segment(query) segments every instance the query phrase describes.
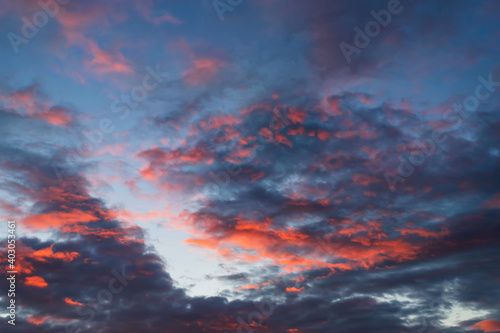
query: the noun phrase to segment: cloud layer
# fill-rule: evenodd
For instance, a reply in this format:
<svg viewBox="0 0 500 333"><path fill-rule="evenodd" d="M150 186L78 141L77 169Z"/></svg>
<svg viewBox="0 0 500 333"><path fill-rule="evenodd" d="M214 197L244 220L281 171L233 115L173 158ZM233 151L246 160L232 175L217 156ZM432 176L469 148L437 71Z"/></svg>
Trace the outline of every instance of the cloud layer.
<svg viewBox="0 0 500 333"><path fill-rule="evenodd" d="M1 70L0 99L0 170L0 212L3 220L16 219L21 233L17 242L17 327L1 326L19 332L280 332L299 333L340 332L500 332L500 259L500 152L498 6L495 2L371 1L257 1L228 4L222 23L213 2L181 1L171 3L118 1L74 1L63 5L28 43L19 44L19 54L12 52L9 39L3 40L7 50L0 56L10 64ZM194 251L229 268L224 276L206 272L206 279L217 281L227 289L217 295L195 296L171 276L165 255L176 255L174 251ZM38 2L8 1L0 11L2 31L23 35L23 17L31 20L41 8ZM182 249L171 247L171 253L162 253L155 242L155 229L187 232ZM371 38L365 28L394 6L399 7ZM340 43L358 47L347 59ZM0 258L6 263L6 239L0 242ZM1 279L0 289L8 290L8 280Z"/></svg>

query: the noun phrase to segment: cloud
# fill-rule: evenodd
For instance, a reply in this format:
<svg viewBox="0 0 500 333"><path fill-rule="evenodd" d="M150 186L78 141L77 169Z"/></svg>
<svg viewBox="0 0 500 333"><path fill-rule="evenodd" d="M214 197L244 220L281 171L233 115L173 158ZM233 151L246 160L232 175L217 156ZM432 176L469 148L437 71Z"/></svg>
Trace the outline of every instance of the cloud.
<svg viewBox="0 0 500 333"><path fill-rule="evenodd" d="M487 319L489 320L484 320L479 322L472 326L470 327L473 329L478 329L483 331L484 332L495 332L500 331L500 321L492 319Z"/></svg>
<svg viewBox="0 0 500 333"><path fill-rule="evenodd" d="M477 86L476 76L490 73L498 56L496 5L486 2L437 4L431 1L406 2L403 11L347 65L338 43L353 40L356 26L364 27L388 1L359 2L345 1L291 2L282 0L249 2L234 9L234 19L220 24L210 2L196 6L182 2L168 6L150 1L139 4L118 0L105 4L98 2L74 2L63 8L34 50L48 44L57 57L30 63L36 74L55 68L65 73L33 85L7 86L27 80L19 76L1 87L0 129L1 209L4 219L17 219L23 231L16 242L19 279L19 332L65 332L70 325L95 332L215 332L236 331L309 333L338 332L492 332L499 329L499 197L500 179L498 95L493 95L459 124L447 116L454 103L464 100ZM123 83L142 62L162 58L176 77L153 92L149 101L121 123L102 149L83 157L76 154L80 140L69 139L69 132L87 130L101 110L101 101L117 88L108 79ZM191 233L183 243L196 254L206 254L217 261L223 273L206 272L207 278L223 283L225 290L214 296L192 297L183 277L175 281L166 258L182 248L157 246L155 230L165 226ZM414 170L391 191L383 174L413 160ZM77 102L80 112L54 102L41 90L59 92L62 98ZM446 141L434 142L435 152L425 150L435 128L445 130ZM87 74L100 80L91 85L62 81L68 73L87 80ZM107 195L98 189L103 179L113 183L115 193ZM11 12L38 8L14 3ZM5 240L0 240L0 258L6 262ZM414 161L416 150L423 150L424 161ZM7 280L2 280L0 290L8 289Z"/></svg>
<svg viewBox="0 0 500 333"><path fill-rule="evenodd" d="M183 72L183 76L185 81L190 85L195 85L206 84L217 75L220 69L226 65L223 61L216 59L203 58L199 58L193 60L190 68Z"/></svg>
<svg viewBox="0 0 500 333"><path fill-rule="evenodd" d="M175 17L169 13L165 13L159 16L153 15L153 1L149 0L148 1L144 1L135 5L146 21L147 21L156 25L161 25L164 21L174 25L183 23L183 21Z"/></svg>
<svg viewBox="0 0 500 333"><path fill-rule="evenodd" d="M47 282L41 277L37 276L29 276L31 277L26 277L25 282L26 285L40 288L44 288L48 286Z"/></svg>
<svg viewBox="0 0 500 333"><path fill-rule="evenodd" d="M40 119L50 124L57 126L68 126L72 123L73 119L72 111L64 107L50 104L50 102L46 100L41 92L39 92L40 88L37 84L3 95L0 95L0 100L6 110L18 115L34 119Z"/></svg>

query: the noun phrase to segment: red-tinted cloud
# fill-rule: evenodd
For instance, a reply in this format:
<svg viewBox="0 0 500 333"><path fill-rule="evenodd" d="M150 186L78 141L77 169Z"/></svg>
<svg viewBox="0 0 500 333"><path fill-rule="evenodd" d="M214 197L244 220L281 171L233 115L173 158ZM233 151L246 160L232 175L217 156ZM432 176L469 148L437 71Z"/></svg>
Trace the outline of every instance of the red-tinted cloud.
<svg viewBox="0 0 500 333"><path fill-rule="evenodd" d="M53 250L53 245L49 246L51 247L46 248L33 252L32 257L36 258L36 259L41 261L45 261L49 258L60 259L64 261L71 261L79 257L80 255L76 252L58 252L54 253Z"/></svg>
<svg viewBox="0 0 500 333"><path fill-rule="evenodd" d="M478 329L483 331L484 332L496 332L500 331L500 320L489 319L488 320L484 320L475 324L476 325L471 326L472 329Z"/></svg>
<svg viewBox="0 0 500 333"><path fill-rule="evenodd" d="M65 298L64 300L67 304L75 306L80 306L84 304L77 302L76 302L72 300L69 298Z"/></svg>
<svg viewBox="0 0 500 333"><path fill-rule="evenodd" d="M26 277L25 282L26 285L32 286L40 288L44 288L48 286L47 282L41 277L37 276L29 276L31 277Z"/></svg>
<svg viewBox="0 0 500 333"><path fill-rule="evenodd" d="M42 229L57 228L61 227L65 225L77 223L82 222L88 222L95 221L99 220L99 217L81 210L74 209L66 212L52 212L45 214L34 214L22 219L21 223L25 224L27 227L35 229Z"/></svg>

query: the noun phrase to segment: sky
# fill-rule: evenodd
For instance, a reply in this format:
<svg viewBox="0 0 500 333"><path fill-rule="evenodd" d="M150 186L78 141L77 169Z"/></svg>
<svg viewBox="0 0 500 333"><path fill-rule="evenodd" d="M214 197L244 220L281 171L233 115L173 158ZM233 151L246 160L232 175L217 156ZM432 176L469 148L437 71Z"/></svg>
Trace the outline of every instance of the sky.
<svg viewBox="0 0 500 333"><path fill-rule="evenodd" d="M500 332L500 1L372 0L201 0L141 1L119 0L0 0L0 19L0 235L2 332L30 332L295 333L360 332L463 333ZM8 221L15 221L15 296L10 295L8 240L12 238ZM15 300L15 318L8 306Z"/></svg>

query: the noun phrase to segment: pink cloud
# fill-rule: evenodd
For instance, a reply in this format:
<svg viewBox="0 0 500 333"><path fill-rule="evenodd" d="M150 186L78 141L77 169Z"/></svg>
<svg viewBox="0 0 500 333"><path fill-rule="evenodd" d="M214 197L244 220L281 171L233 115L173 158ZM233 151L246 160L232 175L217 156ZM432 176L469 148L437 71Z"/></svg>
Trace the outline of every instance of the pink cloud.
<svg viewBox="0 0 500 333"><path fill-rule="evenodd" d="M88 59L84 63L86 70L98 75L99 76L112 73L119 74L130 74L134 72L123 55L117 50L104 50L100 48L97 42L85 36L85 32L88 28L97 24L107 24L108 20L107 12L105 8L101 6L87 6L82 9L71 11L67 7L61 8L62 14L55 16L61 26L62 33L66 39L68 46L78 45L83 51L87 53ZM120 17L115 18L120 20Z"/></svg>
<svg viewBox="0 0 500 333"><path fill-rule="evenodd" d="M156 25L160 25L161 23L166 22L173 24L180 24L184 22L170 14L171 13L166 13L160 16L154 17L152 13L153 2L150 0L145 1L137 2L136 7L140 13L145 19L147 21Z"/></svg>
<svg viewBox="0 0 500 333"><path fill-rule="evenodd" d="M183 72L183 76L185 81L190 85L194 85L205 84L209 82L213 78L217 75L220 69L225 66L224 62L217 59L202 58L193 60L191 68Z"/></svg>
<svg viewBox="0 0 500 333"><path fill-rule="evenodd" d="M69 110L59 106L51 106L49 102L45 100L43 100L41 94L37 93L35 84L25 89L19 90L11 94L4 95L0 95L0 101L4 104L7 109L16 114L34 119L40 119L55 126L67 126L74 120Z"/></svg>

